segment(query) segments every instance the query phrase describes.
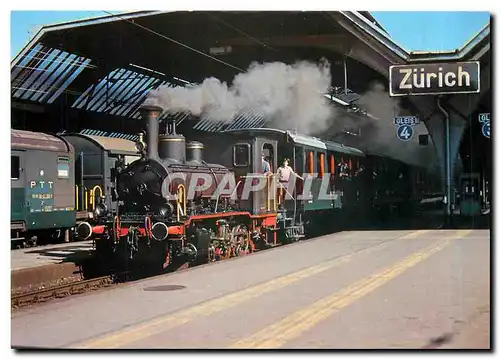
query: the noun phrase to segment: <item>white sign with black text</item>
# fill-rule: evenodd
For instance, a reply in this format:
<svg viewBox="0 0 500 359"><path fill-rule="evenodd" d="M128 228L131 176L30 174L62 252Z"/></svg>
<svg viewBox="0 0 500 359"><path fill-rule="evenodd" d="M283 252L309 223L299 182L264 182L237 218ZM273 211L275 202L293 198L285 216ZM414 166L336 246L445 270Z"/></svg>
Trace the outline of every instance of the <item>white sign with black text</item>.
<svg viewBox="0 0 500 359"><path fill-rule="evenodd" d="M390 66L389 72L390 92L390 96L425 95L448 94L471 93L480 93L480 65L478 61L473 62L442 63L426 64L396 65Z"/></svg>

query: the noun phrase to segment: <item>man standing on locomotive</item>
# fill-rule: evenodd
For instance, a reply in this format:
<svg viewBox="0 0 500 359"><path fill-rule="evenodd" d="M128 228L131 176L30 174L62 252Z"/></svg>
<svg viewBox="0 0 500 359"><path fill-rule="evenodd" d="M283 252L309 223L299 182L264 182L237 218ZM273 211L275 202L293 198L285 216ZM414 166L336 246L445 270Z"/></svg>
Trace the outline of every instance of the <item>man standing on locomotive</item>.
<svg viewBox="0 0 500 359"><path fill-rule="evenodd" d="M289 164L289 159L285 158L282 165L278 168L277 172L278 178L280 184L279 189L280 190L279 201L280 206L283 206L286 194L289 188L289 180L292 175L301 179L304 180L304 178L297 174Z"/></svg>

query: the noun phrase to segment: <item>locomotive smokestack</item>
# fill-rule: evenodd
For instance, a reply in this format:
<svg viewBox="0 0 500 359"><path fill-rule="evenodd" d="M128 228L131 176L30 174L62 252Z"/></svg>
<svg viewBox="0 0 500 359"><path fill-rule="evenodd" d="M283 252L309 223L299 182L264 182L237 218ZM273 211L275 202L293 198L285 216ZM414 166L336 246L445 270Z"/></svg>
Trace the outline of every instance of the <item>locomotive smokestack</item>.
<svg viewBox="0 0 500 359"><path fill-rule="evenodd" d="M139 108L141 118L147 121L147 138L148 142L147 149L148 157L154 159L159 159L158 150L159 122L159 118L163 110L161 107L150 105L144 105Z"/></svg>

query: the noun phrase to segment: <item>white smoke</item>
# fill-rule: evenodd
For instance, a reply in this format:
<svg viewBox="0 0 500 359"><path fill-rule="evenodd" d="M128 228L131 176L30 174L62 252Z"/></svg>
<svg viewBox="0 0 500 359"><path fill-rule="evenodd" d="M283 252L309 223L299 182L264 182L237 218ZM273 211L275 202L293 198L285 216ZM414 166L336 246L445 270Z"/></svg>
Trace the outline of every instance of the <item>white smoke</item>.
<svg viewBox="0 0 500 359"><path fill-rule="evenodd" d="M306 134L326 128L329 119L333 114L333 109L324 96L331 84L330 64L326 61L322 61L318 64L303 61L290 65L278 62L260 64L252 63L246 72L235 76L231 86L215 78L207 78L199 85L191 87L172 87L164 86L152 91L146 103L158 105L168 112L187 112L197 116L206 116L214 120L223 121L230 121L238 114L251 109L260 113L273 122L273 126L284 129L293 129Z"/></svg>
<svg viewBox="0 0 500 359"><path fill-rule="evenodd" d="M409 141L402 141L397 138L394 117L416 115L409 110L402 107L400 99L390 97L384 85L378 81L369 85L369 90L361 94L361 98L356 102L357 106L365 110L375 118L357 115L341 115L336 117L329 126L328 137L340 133L339 137L332 140L342 142L370 153L387 156L410 164L426 166L432 165L432 158L435 157L432 141L426 147L418 145L418 135L428 133L423 122L413 127L414 133L413 138ZM342 135L346 129L359 135L358 136Z"/></svg>
<svg viewBox="0 0 500 359"><path fill-rule="evenodd" d="M400 141L396 135L396 127L393 122L395 116L416 115L402 108L399 99L391 98L381 82L372 83L369 90L361 94L361 99L355 103L379 120L355 114L346 115L344 111L336 110L324 96L328 91L331 84L330 64L323 60L319 64L303 61L290 65L279 62L267 63L252 63L246 72L237 75L233 80L231 86L213 77L205 79L201 84L189 87L178 86L174 87L163 86L151 92L146 102L159 106L169 113L186 112L198 117L204 116L216 121L230 122L236 115L252 110L271 120L269 126L282 129L293 129L302 134L313 135L345 143L369 152L387 156L412 164L427 165L432 164L434 149L431 140L427 147L418 146L418 135L428 133L423 123L414 127L415 132L413 139L407 142ZM360 134L354 138L332 138L333 134L341 133L347 129Z"/></svg>

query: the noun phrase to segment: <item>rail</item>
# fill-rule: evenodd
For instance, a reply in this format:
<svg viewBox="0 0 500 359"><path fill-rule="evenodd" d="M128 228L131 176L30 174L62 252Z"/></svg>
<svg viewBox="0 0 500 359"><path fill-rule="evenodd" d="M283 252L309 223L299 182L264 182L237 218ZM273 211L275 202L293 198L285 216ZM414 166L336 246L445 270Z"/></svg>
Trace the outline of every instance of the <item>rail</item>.
<svg viewBox="0 0 500 359"><path fill-rule="evenodd" d="M86 280L78 281L61 285L51 287L44 289L11 295L11 307L18 308L56 298L61 298L66 296L80 293L84 291L92 290L111 285L115 282L110 275Z"/></svg>
<svg viewBox="0 0 500 359"><path fill-rule="evenodd" d="M186 203L186 199L185 186L181 184L179 184L177 188L177 221L180 221L181 213L182 210L182 216L185 216L187 211Z"/></svg>
<svg viewBox="0 0 500 359"><path fill-rule="evenodd" d="M267 187L266 210L269 212L273 211L276 212L277 210L277 191L276 187L275 174L271 174L267 176Z"/></svg>
<svg viewBox="0 0 500 359"><path fill-rule="evenodd" d="M90 190L85 186L80 187L79 185L75 185L75 210L78 211L88 211L88 210L92 211L95 209L96 201L96 192L99 191L99 196L102 197L104 192L100 185L96 185Z"/></svg>
<svg viewBox="0 0 500 359"><path fill-rule="evenodd" d="M294 202L294 209L293 220L292 225L295 225L296 217L297 205L297 201L296 197L291 194L282 183L278 181L279 186L291 197ZM285 203L285 201L286 196L284 196L285 198L283 198L283 206Z"/></svg>

